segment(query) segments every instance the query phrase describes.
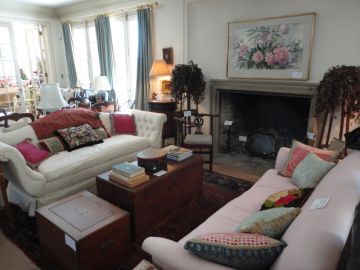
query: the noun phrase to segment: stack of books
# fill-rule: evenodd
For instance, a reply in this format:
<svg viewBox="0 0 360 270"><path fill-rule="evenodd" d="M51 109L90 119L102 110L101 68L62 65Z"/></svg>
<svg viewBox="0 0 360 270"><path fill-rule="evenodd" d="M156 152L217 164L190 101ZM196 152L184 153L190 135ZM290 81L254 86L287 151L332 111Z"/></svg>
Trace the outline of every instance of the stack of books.
<svg viewBox="0 0 360 270"><path fill-rule="evenodd" d="M134 187L147 181L149 181L149 176L145 174L145 172L144 168L138 166L128 162L122 162L124 163L117 164L113 166L111 171L109 175L110 180L127 187Z"/></svg>
<svg viewBox="0 0 360 270"><path fill-rule="evenodd" d="M173 160L177 161L181 161L186 159L192 156L193 154L192 150L176 146L171 146L166 148L167 152L167 158Z"/></svg>

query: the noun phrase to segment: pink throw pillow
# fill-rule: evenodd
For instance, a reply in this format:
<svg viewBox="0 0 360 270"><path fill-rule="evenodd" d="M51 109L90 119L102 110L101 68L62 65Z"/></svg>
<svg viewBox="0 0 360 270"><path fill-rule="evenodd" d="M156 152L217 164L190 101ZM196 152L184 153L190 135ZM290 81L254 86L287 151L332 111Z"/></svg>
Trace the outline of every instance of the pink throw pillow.
<svg viewBox="0 0 360 270"><path fill-rule="evenodd" d="M29 166L34 169L44 160L50 156L50 153L44 150L38 148L28 139L14 146L23 156Z"/></svg>
<svg viewBox="0 0 360 270"><path fill-rule="evenodd" d="M335 151L326 150L313 147L304 144L295 140L294 140L292 144L292 147L287 161L284 167L280 172L279 170L279 175L281 175L285 177L291 177L295 169L298 165L309 153L313 153L320 158L326 161L332 162L336 162L339 155L339 153Z"/></svg>
<svg viewBox="0 0 360 270"><path fill-rule="evenodd" d="M134 117L133 115L119 114L112 113L111 116L112 128L112 132L116 134L129 134L136 135L136 128L135 124Z"/></svg>

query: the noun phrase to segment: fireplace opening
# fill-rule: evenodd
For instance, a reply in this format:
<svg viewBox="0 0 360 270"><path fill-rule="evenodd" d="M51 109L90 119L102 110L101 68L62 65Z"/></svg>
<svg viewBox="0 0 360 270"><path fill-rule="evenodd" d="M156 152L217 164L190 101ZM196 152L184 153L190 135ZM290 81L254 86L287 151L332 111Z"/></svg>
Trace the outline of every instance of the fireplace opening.
<svg viewBox="0 0 360 270"><path fill-rule="evenodd" d="M302 96L268 94L256 92L252 93L242 92L230 92L222 91L219 98L220 104L219 110L220 114L221 131L219 134L219 155L223 154L237 156L240 163L249 163L250 169L255 164L264 170L273 167L276 155L280 147L284 146L289 147L293 139L306 143L311 102L311 98ZM223 124L226 121L232 121L232 126L230 127Z"/></svg>

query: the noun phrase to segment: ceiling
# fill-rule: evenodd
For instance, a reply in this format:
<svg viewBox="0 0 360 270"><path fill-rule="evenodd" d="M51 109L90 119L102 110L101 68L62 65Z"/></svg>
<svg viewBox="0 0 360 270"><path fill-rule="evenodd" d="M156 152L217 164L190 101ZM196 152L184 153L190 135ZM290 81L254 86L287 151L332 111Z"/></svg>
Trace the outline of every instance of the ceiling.
<svg viewBox="0 0 360 270"><path fill-rule="evenodd" d="M6 0L13 3L28 4L39 6L47 7L52 8L58 8L73 4L77 3L86 2L90 2L87 0Z"/></svg>

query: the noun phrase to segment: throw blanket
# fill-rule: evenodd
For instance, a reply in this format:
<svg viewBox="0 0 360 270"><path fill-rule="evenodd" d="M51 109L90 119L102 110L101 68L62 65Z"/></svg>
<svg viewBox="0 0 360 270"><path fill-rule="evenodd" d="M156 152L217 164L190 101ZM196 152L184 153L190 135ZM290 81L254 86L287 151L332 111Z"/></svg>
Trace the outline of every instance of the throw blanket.
<svg viewBox="0 0 360 270"><path fill-rule="evenodd" d="M53 136L53 132L59 129L65 128L82 125L87 123L94 128L98 128L102 126L102 123L98 115L98 113L88 109L79 108L77 109L66 109L57 111L49 114L44 117L37 120L31 123L31 127L32 126L39 140L51 137Z"/></svg>

